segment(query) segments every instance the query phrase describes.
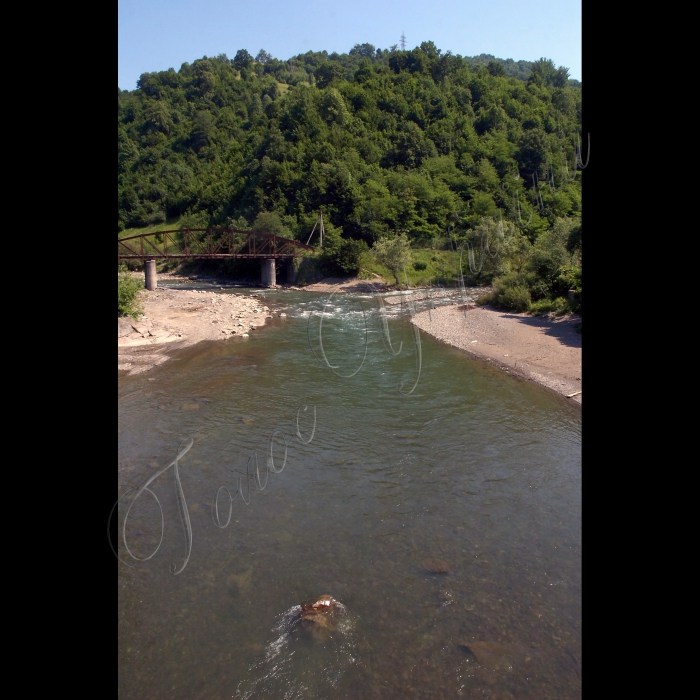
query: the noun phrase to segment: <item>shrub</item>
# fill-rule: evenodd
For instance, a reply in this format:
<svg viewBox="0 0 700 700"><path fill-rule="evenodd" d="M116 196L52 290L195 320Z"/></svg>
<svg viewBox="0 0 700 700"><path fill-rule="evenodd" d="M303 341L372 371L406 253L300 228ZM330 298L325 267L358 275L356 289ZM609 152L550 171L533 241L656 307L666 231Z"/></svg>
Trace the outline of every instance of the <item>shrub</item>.
<svg viewBox="0 0 700 700"><path fill-rule="evenodd" d="M210 224L209 215L205 212L201 211L197 212L192 212L188 211L179 219L178 229L186 229L207 228Z"/></svg>
<svg viewBox="0 0 700 700"><path fill-rule="evenodd" d="M425 270L427 267L427 263L417 261L419 262L414 262L413 265L414 270L418 271Z"/></svg>
<svg viewBox="0 0 700 700"><path fill-rule="evenodd" d="M321 264L324 274L329 275L357 275L360 270L362 256L369 250L367 245L363 240L347 239L340 239L325 247L321 256Z"/></svg>
<svg viewBox="0 0 700 700"><path fill-rule="evenodd" d="M552 285L554 293L558 296L565 296L569 290L573 290L576 295L580 294L582 290L582 271L580 267L566 266L561 269L560 273Z"/></svg>
<svg viewBox="0 0 700 700"><path fill-rule="evenodd" d="M360 268L360 263L362 255L366 253L369 249L365 241L361 240L347 239L342 242L336 257L336 262L338 266L344 273L352 275L358 275Z"/></svg>
<svg viewBox="0 0 700 700"><path fill-rule="evenodd" d="M164 223L166 220L166 212L162 209L155 209L146 217L146 222L149 226Z"/></svg>
<svg viewBox="0 0 700 700"><path fill-rule="evenodd" d="M511 311L522 312L529 310L532 299L530 289L530 284L533 276L529 273L523 273L511 272L494 280L494 289L490 301L498 308Z"/></svg>
<svg viewBox="0 0 700 700"><path fill-rule="evenodd" d="M558 315L571 313L577 310L577 305L570 302L565 298L561 297L543 299L533 302L530 309L533 314L537 315L541 315L552 312Z"/></svg>
<svg viewBox="0 0 700 700"><path fill-rule="evenodd" d="M494 302L494 293L487 293L487 294L483 294L476 298L475 304L479 306L483 306Z"/></svg>
<svg viewBox="0 0 700 700"><path fill-rule="evenodd" d="M530 309L531 299L530 293L527 287L523 286L516 286L504 289L498 295L496 301L500 308L517 312L525 312Z"/></svg>
<svg viewBox="0 0 700 700"><path fill-rule="evenodd" d="M143 307L138 298L138 293L143 287L143 283L138 279L134 277L127 271L122 269L118 273L118 316L130 316L137 320L143 313Z"/></svg>

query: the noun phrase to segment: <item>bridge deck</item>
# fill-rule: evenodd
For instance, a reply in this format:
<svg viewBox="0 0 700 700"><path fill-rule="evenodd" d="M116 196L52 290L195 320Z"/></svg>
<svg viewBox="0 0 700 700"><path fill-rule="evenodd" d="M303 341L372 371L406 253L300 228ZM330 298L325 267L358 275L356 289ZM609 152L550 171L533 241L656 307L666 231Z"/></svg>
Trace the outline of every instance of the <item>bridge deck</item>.
<svg viewBox="0 0 700 700"><path fill-rule="evenodd" d="M314 251L312 247L295 240L280 237L270 233L223 228L211 228L207 229L183 229L162 231L136 235L118 239L118 259L215 259L238 258L278 259L290 259L303 255L305 251Z"/></svg>

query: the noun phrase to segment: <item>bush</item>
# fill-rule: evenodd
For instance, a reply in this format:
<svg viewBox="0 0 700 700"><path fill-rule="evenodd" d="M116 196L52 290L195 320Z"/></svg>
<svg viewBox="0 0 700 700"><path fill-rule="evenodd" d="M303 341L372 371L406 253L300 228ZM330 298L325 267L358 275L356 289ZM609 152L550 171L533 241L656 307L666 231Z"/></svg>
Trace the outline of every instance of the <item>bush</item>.
<svg viewBox="0 0 700 700"><path fill-rule="evenodd" d="M205 212L201 211L197 212L186 211L179 220L178 229L190 229L205 228L209 227L210 223L209 215Z"/></svg>
<svg viewBox="0 0 700 700"><path fill-rule="evenodd" d="M347 239L340 239L332 245L324 248L321 258L321 264L324 274L331 276L336 275L350 275L355 276L359 273L361 265L361 258L369 250L367 245L363 240Z"/></svg>
<svg viewBox="0 0 700 700"><path fill-rule="evenodd" d="M528 311L532 300L530 289L530 284L532 281L532 274L511 272L494 280L494 290L489 301L498 308L505 310L520 312Z"/></svg>
<svg viewBox="0 0 700 700"><path fill-rule="evenodd" d="M427 267L427 263L423 262L414 262L413 265L414 270L418 271L425 270Z"/></svg>
<svg viewBox="0 0 700 700"><path fill-rule="evenodd" d="M486 293L488 294L483 294L476 298L475 304L479 306L483 306L494 302L495 295L492 293Z"/></svg>
<svg viewBox="0 0 700 700"><path fill-rule="evenodd" d="M531 303L531 297L528 288L524 286L515 286L503 290L497 295L496 302L500 308L507 310L518 312L525 312L529 311Z"/></svg>
<svg viewBox="0 0 700 700"><path fill-rule="evenodd" d="M566 266L561 269L560 273L552 285L554 293L558 296L566 296L569 290L573 290L576 295L580 294L582 290L582 271L580 267Z"/></svg>
<svg viewBox="0 0 700 700"><path fill-rule="evenodd" d="M360 272L361 259L364 254L368 252L369 249L365 241L361 240L348 239L343 241L337 254L337 265L345 274L356 275Z"/></svg>
<svg viewBox="0 0 700 700"><path fill-rule="evenodd" d="M118 273L118 316L130 316L137 320L144 312L143 307L138 298L138 293L143 287L143 283L138 279L134 277L126 270L120 270Z"/></svg>
<svg viewBox="0 0 700 700"><path fill-rule="evenodd" d="M541 315L552 312L558 315L573 313L581 310L580 304L575 302L571 303L568 299L561 297L543 299L533 302L530 309L533 314L537 315Z"/></svg>
<svg viewBox="0 0 700 700"><path fill-rule="evenodd" d="M146 222L149 226L154 225L160 224L166 222L166 214L164 210L160 209L155 209L146 217Z"/></svg>

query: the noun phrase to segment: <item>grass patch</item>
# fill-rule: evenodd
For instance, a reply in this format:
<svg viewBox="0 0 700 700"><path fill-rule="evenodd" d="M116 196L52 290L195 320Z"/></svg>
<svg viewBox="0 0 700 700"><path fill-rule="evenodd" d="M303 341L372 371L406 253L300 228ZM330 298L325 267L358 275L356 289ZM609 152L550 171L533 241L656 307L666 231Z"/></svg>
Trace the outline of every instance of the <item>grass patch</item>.
<svg viewBox="0 0 700 700"><path fill-rule="evenodd" d="M430 285L442 284L446 287L456 286L458 265L455 261L454 255L451 251L437 250L429 248L411 248L412 263L405 271L409 284L413 287L426 287ZM381 276L383 282L389 286L395 286L394 277L390 270L377 262L370 251L361 258L361 266L360 279L376 280L375 273ZM400 277L402 284L406 281L403 272Z"/></svg>
<svg viewBox="0 0 700 700"><path fill-rule="evenodd" d="M164 222L146 227L132 228L126 229L118 233L118 238L125 238L131 236L143 234L153 233L166 230L177 229L181 216L171 217Z"/></svg>

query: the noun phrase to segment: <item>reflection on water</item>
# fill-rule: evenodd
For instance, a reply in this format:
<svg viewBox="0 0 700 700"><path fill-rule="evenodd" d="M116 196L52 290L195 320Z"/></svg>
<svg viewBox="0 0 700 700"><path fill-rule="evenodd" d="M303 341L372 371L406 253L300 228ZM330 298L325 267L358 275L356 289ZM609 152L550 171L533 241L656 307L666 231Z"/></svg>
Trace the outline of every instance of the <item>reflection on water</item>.
<svg viewBox="0 0 700 700"><path fill-rule="evenodd" d="M541 388L503 374L421 334L420 379L409 396L418 371L416 341L398 306L387 305L387 337L373 297L333 298L319 319L327 298L309 293L266 291L264 302L289 314L247 338L205 343L185 350L147 375L119 376L119 492L139 486L174 460L182 440L193 438L193 447L179 461L179 475L193 534L187 567L175 576L187 558L187 537L171 468L149 485L162 507L162 544L150 561L133 561L120 544L119 584L120 698L398 698L473 697L558 699L581 696L580 539L580 409ZM143 558L153 552L161 539L161 512L155 498L145 493L133 506L124 533L132 553ZM300 604L326 593L344 605L343 623L325 637L308 633L299 622ZM214 498L222 485L232 496L229 525L217 528L212 513ZM229 512L229 497L219 490L219 523L223 526ZM123 518L129 498L119 503L117 518Z"/></svg>

